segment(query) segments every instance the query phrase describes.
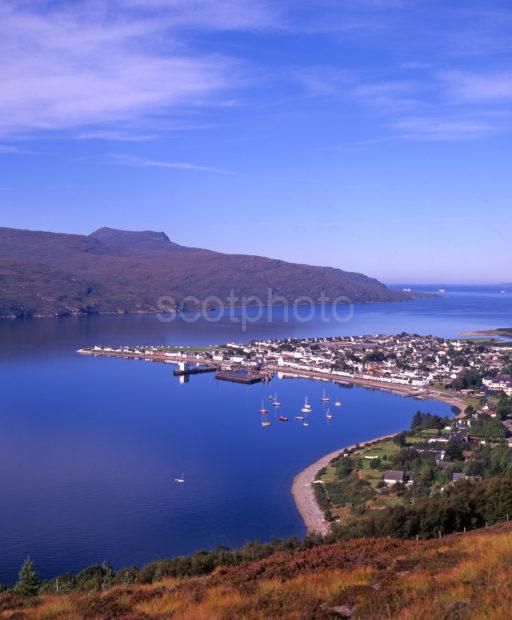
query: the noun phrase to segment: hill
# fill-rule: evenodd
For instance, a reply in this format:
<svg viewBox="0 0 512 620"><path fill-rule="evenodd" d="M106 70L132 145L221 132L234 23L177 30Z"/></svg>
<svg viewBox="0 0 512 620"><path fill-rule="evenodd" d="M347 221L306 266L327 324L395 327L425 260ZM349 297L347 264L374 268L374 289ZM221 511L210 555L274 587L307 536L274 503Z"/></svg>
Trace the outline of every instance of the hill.
<svg viewBox="0 0 512 620"><path fill-rule="evenodd" d="M334 544L279 552L257 561L249 561L234 567L221 567L209 575L200 577L158 578L147 584L119 583L107 587L98 583L96 588L58 594L50 593L30 597L7 593L0 595L0 618L38 618L87 619L120 618L135 620L158 618L229 620L238 618L260 620L269 618L320 619L348 617L365 618L441 619L452 618L509 618L512 605L512 595L509 585L512 574L512 528L507 524L465 534L458 534L427 541L409 541L379 538L343 541Z"/></svg>
<svg viewBox="0 0 512 620"><path fill-rule="evenodd" d="M175 244L162 232L145 231L136 232L102 228L89 235L67 234L0 228L0 317L19 317L58 316L101 313L131 313L154 312L160 310L158 300L163 297L172 298L171 307L178 309L199 309L203 303L208 308L221 305L238 306L250 304L250 296L260 299L267 306L269 288L279 304L292 303L305 295L318 302L323 292L331 301L341 296L355 303L396 301L409 299L411 295L391 290L377 280L361 274L328 267L311 266L256 256L227 254ZM229 301L232 290L238 300Z"/></svg>

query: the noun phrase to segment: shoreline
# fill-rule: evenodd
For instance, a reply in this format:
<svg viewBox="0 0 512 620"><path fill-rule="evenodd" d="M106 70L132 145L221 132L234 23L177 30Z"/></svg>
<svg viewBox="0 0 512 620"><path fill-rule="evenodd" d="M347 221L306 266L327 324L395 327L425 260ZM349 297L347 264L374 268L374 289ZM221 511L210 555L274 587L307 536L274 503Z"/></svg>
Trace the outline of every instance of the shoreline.
<svg viewBox="0 0 512 620"><path fill-rule="evenodd" d="M292 484L292 494L294 498L297 509L306 526L308 535L320 534L324 536L330 532L331 524L325 517L324 513L316 500L313 484L317 474L321 469L325 467L342 452L353 449L357 446L364 447L383 440L390 439L398 434L397 432L390 434L367 440L341 448L321 457L296 475Z"/></svg>
<svg viewBox="0 0 512 620"><path fill-rule="evenodd" d="M327 465L342 452L353 449L357 446L364 447L396 436L400 431L394 433L367 440L338 449L323 456L297 474L293 479L291 491L297 509L306 527L308 535L327 535L331 529L331 523L326 519L323 511L317 503L313 484L319 471ZM467 405L462 399L455 395L440 393L430 393L434 399L451 405L460 411L455 417L459 418L464 417ZM389 390L402 395L414 396L415 392L406 395L406 390ZM349 382L357 385L368 388L363 379L361 382ZM370 386L380 390L380 387Z"/></svg>

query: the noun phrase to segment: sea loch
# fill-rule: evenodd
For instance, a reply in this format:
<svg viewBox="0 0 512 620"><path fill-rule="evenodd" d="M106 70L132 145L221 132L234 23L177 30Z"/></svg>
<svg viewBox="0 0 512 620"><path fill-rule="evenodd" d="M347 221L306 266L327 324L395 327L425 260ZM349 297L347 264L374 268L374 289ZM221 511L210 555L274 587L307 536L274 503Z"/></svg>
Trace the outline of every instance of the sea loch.
<svg viewBox="0 0 512 620"><path fill-rule="evenodd" d="M232 321L190 323L180 320L165 325L152 316L102 317L0 323L0 453L2 509L0 513L2 581L12 582L23 559L30 554L42 576L78 571L88 564L106 561L118 567L223 544L234 547L254 538L301 536L306 532L289 491L294 475L321 455L340 447L405 428L417 408L449 415L448 404L408 399L383 392L327 385L328 393L344 402L331 421L324 417L320 399L325 383L277 378L269 385L243 386L216 382L211 375L194 376L183 386L172 375L172 366L114 359L97 359L75 355L76 348L98 344L203 344L255 338L409 331L455 337L459 332L510 325L512 314L512 296L491 288L450 289L441 297L400 304L357 305L351 321L336 323L332 321L284 322L277 308L270 322L249 323L245 333ZM261 428L258 413L259 403L276 391L282 403L280 414L290 415L290 423ZM307 394L314 405L308 428L292 420ZM172 480L183 472L187 483L177 486Z"/></svg>

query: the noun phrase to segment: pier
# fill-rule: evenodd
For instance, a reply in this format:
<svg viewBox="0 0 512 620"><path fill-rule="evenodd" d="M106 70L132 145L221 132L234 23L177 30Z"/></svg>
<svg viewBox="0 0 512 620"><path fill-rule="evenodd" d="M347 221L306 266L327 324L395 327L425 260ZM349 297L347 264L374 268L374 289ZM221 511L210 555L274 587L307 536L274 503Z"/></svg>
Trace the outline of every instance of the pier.
<svg viewBox="0 0 512 620"><path fill-rule="evenodd" d="M251 385L263 381L266 377L264 374L247 371L248 370L221 370L216 373L215 378L218 380L227 381Z"/></svg>
<svg viewBox="0 0 512 620"><path fill-rule="evenodd" d="M187 363L179 362L178 365L179 367L173 371L173 375L179 377L191 375L196 374L208 373L217 371L217 367L213 365L201 364L191 365Z"/></svg>

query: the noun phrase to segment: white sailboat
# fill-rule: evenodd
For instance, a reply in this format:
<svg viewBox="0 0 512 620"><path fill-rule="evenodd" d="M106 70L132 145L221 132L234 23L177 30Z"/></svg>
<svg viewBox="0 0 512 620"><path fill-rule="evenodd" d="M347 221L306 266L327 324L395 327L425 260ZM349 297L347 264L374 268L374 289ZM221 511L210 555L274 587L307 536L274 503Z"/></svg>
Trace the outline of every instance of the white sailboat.
<svg viewBox="0 0 512 620"><path fill-rule="evenodd" d="M267 427L271 426L271 422L266 418L266 414L262 419L261 424L262 427Z"/></svg>
<svg viewBox="0 0 512 620"><path fill-rule="evenodd" d="M181 477L174 478L174 482L178 484L184 484L185 482L184 475L182 472Z"/></svg>
<svg viewBox="0 0 512 620"><path fill-rule="evenodd" d="M331 413L330 414L330 409L327 409L327 411L325 415L325 417L329 420L331 420L333 417Z"/></svg>
<svg viewBox="0 0 512 620"><path fill-rule="evenodd" d="M312 408L309 402L309 400L307 396L306 395L304 405L301 410L303 413L307 413L311 412Z"/></svg>
<svg viewBox="0 0 512 620"><path fill-rule="evenodd" d="M342 406L342 402L338 399L337 399L334 404L335 404L335 407L340 407Z"/></svg>
<svg viewBox="0 0 512 620"><path fill-rule="evenodd" d="M325 403L328 402L329 402L330 398L326 395L326 391L324 387L323 395L320 400Z"/></svg>

